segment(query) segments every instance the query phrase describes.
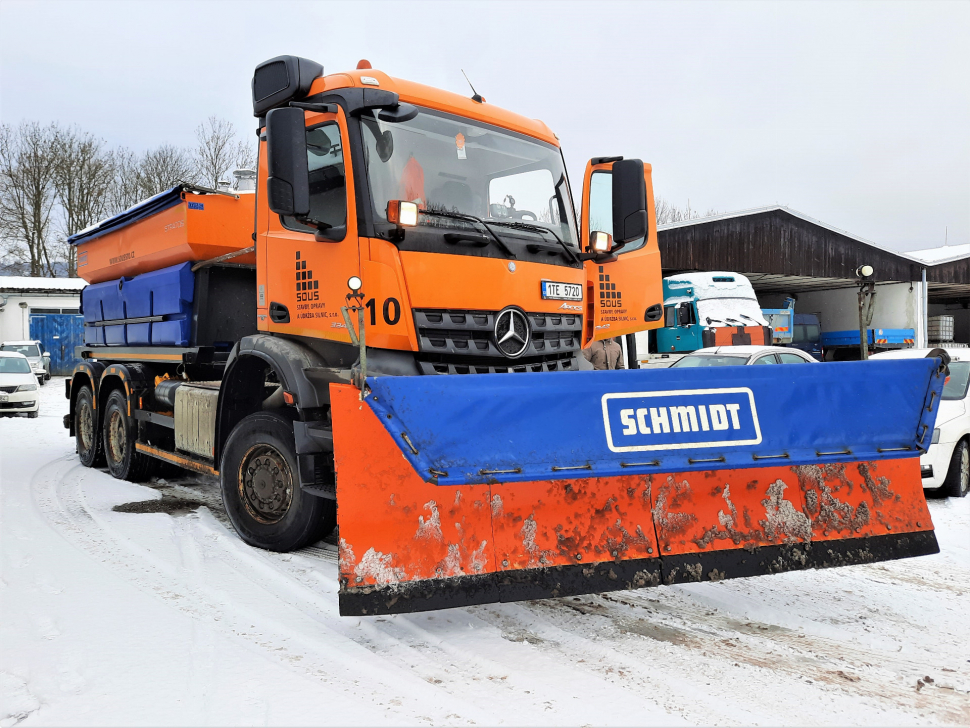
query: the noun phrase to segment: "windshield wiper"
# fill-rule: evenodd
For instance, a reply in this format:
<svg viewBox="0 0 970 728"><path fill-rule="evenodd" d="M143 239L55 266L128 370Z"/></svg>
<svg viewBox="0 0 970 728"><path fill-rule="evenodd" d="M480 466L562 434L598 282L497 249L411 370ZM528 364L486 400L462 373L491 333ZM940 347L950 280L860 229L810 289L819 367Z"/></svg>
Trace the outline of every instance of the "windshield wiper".
<svg viewBox="0 0 970 728"><path fill-rule="evenodd" d="M569 256L574 263L581 263L579 259L569 246L551 229L518 221L502 221L494 222L493 220L493 224L506 226L515 229L519 229L550 234Z"/></svg>
<svg viewBox="0 0 970 728"><path fill-rule="evenodd" d="M471 221L482 225L504 252L512 258L517 258L515 254L483 220L477 217L463 213L423 210L419 210L419 214L443 217L451 219Z"/></svg>

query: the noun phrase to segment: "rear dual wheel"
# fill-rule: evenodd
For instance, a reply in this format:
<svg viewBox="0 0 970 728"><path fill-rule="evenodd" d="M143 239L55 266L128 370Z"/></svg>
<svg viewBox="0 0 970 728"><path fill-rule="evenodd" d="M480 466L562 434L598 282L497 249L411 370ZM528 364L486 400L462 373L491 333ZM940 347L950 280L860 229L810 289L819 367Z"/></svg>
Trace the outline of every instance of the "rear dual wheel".
<svg viewBox="0 0 970 728"><path fill-rule="evenodd" d="M125 396L120 390L115 390L110 393L105 404L102 437L105 460L109 471L113 477L134 482L140 482L147 479L152 463L151 458L136 451L135 446L137 438L137 422L127 414L128 406Z"/></svg>
<svg viewBox="0 0 970 728"><path fill-rule="evenodd" d="M100 434L98 428L98 416L94 406L94 398L90 386L81 386L75 399L74 410L74 421L77 452L82 465L86 467L96 467L104 464L104 456Z"/></svg>
<svg viewBox="0 0 970 728"><path fill-rule="evenodd" d="M301 489L292 423L282 416L268 412L261 412L247 416L235 427L227 441L220 468L224 506L234 527L243 540L253 546L279 552L286 552L314 543L329 534L336 525L336 501L311 495Z"/></svg>

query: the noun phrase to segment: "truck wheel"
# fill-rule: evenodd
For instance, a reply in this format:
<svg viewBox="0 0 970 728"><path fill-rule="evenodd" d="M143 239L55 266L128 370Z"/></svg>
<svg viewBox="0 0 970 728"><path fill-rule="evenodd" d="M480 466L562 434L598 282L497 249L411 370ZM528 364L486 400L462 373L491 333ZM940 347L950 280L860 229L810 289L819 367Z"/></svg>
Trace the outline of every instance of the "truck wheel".
<svg viewBox="0 0 970 728"><path fill-rule="evenodd" d="M46 377L42 376L37 379L41 387L46 385Z"/></svg>
<svg viewBox="0 0 970 728"><path fill-rule="evenodd" d="M236 531L247 544L273 551L285 552L297 549L319 540L330 533L336 525L336 502L304 493L300 487L292 423L283 417L269 412L259 412L246 417L234 428L227 441L220 468L223 499L227 513Z"/></svg>
<svg viewBox="0 0 970 728"><path fill-rule="evenodd" d="M98 430L98 417L93 405L93 394L91 388L85 385L79 388L75 402L74 411L76 446L81 464L86 467L96 467L104 464L104 456L100 434Z"/></svg>
<svg viewBox="0 0 970 728"><path fill-rule="evenodd" d="M949 497L965 497L970 489L970 448L966 439L957 444L954 449L948 471L942 490Z"/></svg>
<svg viewBox="0 0 970 728"><path fill-rule="evenodd" d="M146 479L151 465L151 459L135 450L137 428L134 421L127 413L127 401L120 390L113 390L105 403L103 426L103 446L108 470L114 478L136 482L140 482Z"/></svg>

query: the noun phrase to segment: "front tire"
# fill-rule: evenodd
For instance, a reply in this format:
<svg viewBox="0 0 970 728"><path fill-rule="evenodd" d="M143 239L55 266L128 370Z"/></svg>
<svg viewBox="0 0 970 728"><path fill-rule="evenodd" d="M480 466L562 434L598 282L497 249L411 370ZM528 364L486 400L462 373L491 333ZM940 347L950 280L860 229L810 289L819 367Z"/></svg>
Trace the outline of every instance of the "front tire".
<svg viewBox="0 0 970 728"><path fill-rule="evenodd" d="M233 430L226 444L220 468L223 500L229 518L240 537L248 544L271 551L288 552L315 542L329 534L336 525L336 501L310 495L300 489L298 465L292 423L281 416L267 412L259 412L244 418Z"/></svg>
<svg viewBox="0 0 970 728"><path fill-rule="evenodd" d="M45 386L46 384L46 377L42 376L38 378L39 385L41 386Z"/></svg>
<svg viewBox="0 0 970 728"><path fill-rule="evenodd" d="M958 442L954 449L948 471L942 490L947 497L964 498L970 490L970 448L966 439Z"/></svg>
<svg viewBox="0 0 970 728"><path fill-rule="evenodd" d="M117 479L139 482L146 480L152 459L134 450L137 437L137 424L127 413L127 401L120 390L115 390L110 393L105 406L102 435L104 453L109 472Z"/></svg>
<svg viewBox="0 0 970 728"><path fill-rule="evenodd" d="M74 407L74 419L76 446L81 464L86 467L96 467L104 464L104 456L98 424L98 416L94 406L94 400L93 393L90 387L83 385L78 391Z"/></svg>

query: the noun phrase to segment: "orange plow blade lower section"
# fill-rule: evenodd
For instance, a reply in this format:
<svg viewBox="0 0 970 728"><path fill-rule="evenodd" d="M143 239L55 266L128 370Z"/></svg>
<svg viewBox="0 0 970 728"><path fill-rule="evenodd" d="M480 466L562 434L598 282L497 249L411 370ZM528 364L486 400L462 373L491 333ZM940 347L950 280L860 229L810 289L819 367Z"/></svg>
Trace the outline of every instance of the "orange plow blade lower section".
<svg viewBox="0 0 970 728"><path fill-rule="evenodd" d="M355 387L331 386L338 496L340 609L342 615L373 615L638 588L663 584L705 581L869 562L935 553L939 550L922 490L918 458L644 474L469 485L435 485L422 479Z"/></svg>

